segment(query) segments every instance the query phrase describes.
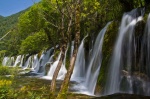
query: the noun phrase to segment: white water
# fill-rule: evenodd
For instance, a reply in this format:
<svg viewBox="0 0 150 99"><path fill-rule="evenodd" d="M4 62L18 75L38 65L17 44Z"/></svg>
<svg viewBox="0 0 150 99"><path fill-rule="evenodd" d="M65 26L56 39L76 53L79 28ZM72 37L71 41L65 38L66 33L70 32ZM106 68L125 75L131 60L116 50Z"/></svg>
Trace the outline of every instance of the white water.
<svg viewBox="0 0 150 99"><path fill-rule="evenodd" d="M135 45L134 42L134 36L133 38L135 25L138 21L142 20L142 18L141 16L136 18L137 14L137 9L136 9L132 11L123 15L123 16L121 24L117 41L115 45L115 50L114 48L113 54L111 59L110 68L109 68L107 80L106 85L106 89L104 94L106 95L107 94L112 94L120 92L121 75L121 69L123 69L123 61L126 61L127 69L126 69L130 74L132 62L133 61L132 59L132 55L135 49L134 46ZM124 50L123 47L121 46L126 45L127 47L128 48ZM128 89L128 92L131 93L132 93L132 90ZM126 60L123 60L123 56L126 56ZM127 52L126 53L126 55L123 55L124 52L123 51Z"/></svg>
<svg viewBox="0 0 150 99"><path fill-rule="evenodd" d="M22 55L21 58L20 66L18 67L22 67L24 63L24 56L26 55Z"/></svg>
<svg viewBox="0 0 150 99"><path fill-rule="evenodd" d="M84 40L86 37L82 40L82 41L78 49L78 51L76 59L74 68L71 78L72 81L80 82L85 80L85 57L84 53L85 55L84 48Z"/></svg>
<svg viewBox="0 0 150 99"><path fill-rule="evenodd" d="M72 57L74 48L74 41L72 41L71 44L71 48L70 59Z"/></svg>
<svg viewBox="0 0 150 99"><path fill-rule="evenodd" d="M47 79L52 79L54 73L60 59L61 53L61 51L56 61L52 64L49 65L51 65L48 73L47 76L43 77Z"/></svg>
<svg viewBox="0 0 150 99"><path fill-rule="evenodd" d="M51 63L50 69L47 75L48 76L42 77L48 79L52 79L53 77L53 75L58 64L61 56L61 51L56 61L52 64ZM68 45L67 47L67 51L66 49L65 56L63 62L63 63L58 74L57 79L62 79L60 80L64 79L65 75L67 71L65 66L66 58L66 54L68 50Z"/></svg>
<svg viewBox="0 0 150 99"><path fill-rule="evenodd" d="M32 69L36 74L38 72L40 63L39 64L38 54L34 55L34 57L32 65Z"/></svg>
<svg viewBox="0 0 150 99"><path fill-rule="evenodd" d="M49 59L50 61L54 48L53 47L47 51L43 53L39 60L40 66L39 64L39 69L37 73L43 75L44 77L45 73L45 68L46 64L50 62Z"/></svg>
<svg viewBox="0 0 150 99"><path fill-rule="evenodd" d="M68 46L67 45L67 50L65 52L65 56L63 62L63 63L58 74L57 79L59 79L63 80L65 76L65 75L67 72L65 65L66 67L66 55L68 50Z"/></svg>
<svg viewBox="0 0 150 99"><path fill-rule="evenodd" d="M27 69L27 68L31 67L32 62L31 57L33 56L30 56L22 67L23 69Z"/></svg>
<svg viewBox="0 0 150 99"><path fill-rule="evenodd" d="M14 57L4 57L3 62L2 60L2 65L5 66L13 66L14 62Z"/></svg>
<svg viewBox="0 0 150 99"><path fill-rule="evenodd" d="M97 37L95 42L93 50L91 54L91 58L90 58L87 71L85 72L84 61L81 62L77 57L76 62L75 68L73 72L74 72L72 78L78 78L84 76L84 75L79 75L76 73L82 74L82 72L84 72L86 75L85 76L85 80L80 82L78 82L80 83L76 85L72 88L75 89L79 90L80 93L88 94L90 95L94 95L95 88L97 81L97 80L99 73L101 65L102 57L102 48L104 36L108 26L109 26L110 22L100 31L100 32ZM82 60L86 60L84 59L84 55L83 53L81 54L81 52L85 52L81 50L84 50L83 45L83 40L79 48L78 53L78 54L80 58L80 54L82 58ZM83 65L83 71L81 71L80 72L80 67L81 69ZM81 66L81 67L77 65L78 64L82 65ZM76 71L79 70L78 72ZM76 81L78 81L77 79Z"/></svg>
<svg viewBox="0 0 150 99"><path fill-rule="evenodd" d="M21 55L18 55L13 66L19 66L21 61Z"/></svg>
<svg viewBox="0 0 150 99"><path fill-rule="evenodd" d="M5 66L7 66L7 63L9 59L9 57L4 57L3 62L2 60L2 65Z"/></svg>

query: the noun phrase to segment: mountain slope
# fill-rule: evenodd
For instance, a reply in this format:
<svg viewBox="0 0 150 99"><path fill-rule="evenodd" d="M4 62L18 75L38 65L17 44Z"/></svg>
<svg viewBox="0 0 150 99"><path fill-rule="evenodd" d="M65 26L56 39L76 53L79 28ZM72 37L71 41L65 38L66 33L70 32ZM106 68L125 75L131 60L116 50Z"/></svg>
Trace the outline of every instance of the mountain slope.
<svg viewBox="0 0 150 99"><path fill-rule="evenodd" d="M15 27L18 21L19 16L23 13L29 9L29 8L20 12L7 17L0 16L0 37L1 37L11 29Z"/></svg>

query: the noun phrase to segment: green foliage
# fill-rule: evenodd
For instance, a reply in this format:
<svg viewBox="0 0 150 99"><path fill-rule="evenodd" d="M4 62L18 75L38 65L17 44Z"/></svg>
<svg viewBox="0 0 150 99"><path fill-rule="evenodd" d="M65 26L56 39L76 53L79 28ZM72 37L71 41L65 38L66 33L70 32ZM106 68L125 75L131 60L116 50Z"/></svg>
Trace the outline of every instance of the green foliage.
<svg viewBox="0 0 150 99"><path fill-rule="evenodd" d="M4 38L0 41L0 50L6 50L5 55L14 55L18 54L18 48L20 44L20 39L19 39L20 37L18 35L18 27L17 29L18 18L21 14L28 10L28 9L25 10L10 16L6 17L0 17L0 37L4 36L7 32L11 30L11 32Z"/></svg>
<svg viewBox="0 0 150 99"><path fill-rule="evenodd" d="M4 58L6 51L7 50L1 50L0 53L0 66L2 62L3 57Z"/></svg>
<svg viewBox="0 0 150 99"><path fill-rule="evenodd" d="M17 68L15 68L4 66L0 66L0 76L5 75L17 75L17 71L18 73Z"/></svg>
<svg viewBox="0 0 150 99"><path fill-rule="evenodd" d="M40 17L40 13L36 5L35 5L30 8L30 9L20 16L18 26L20 35L22 40L23 40L30 35L35 34L33 33L39 32L42 26L43 26L42 21Z"/></svg>
<svg viewBox="0 0 150 99"><path fill-rule="evenodd" d="M8 98L7 95L7 94L9 91L10 87L12 83L12 81L8 80L0 80L0 99L4 99Z"/></svg>
<svg viewBox="0 0 150 99"><path fill-rule="evenodd" d="M0 75L10 75L11 74L11 70L6 66L0 66Z"/></svg>
<svg viewBox="0 0 150 99"><path fill-rule="evenodd" d="M34 34L29 36L22 42L20 50L20 53L23 54L35 53L39 52L43 49L48 47L49 45L48 44L48 40L46 35L43 30L40 31Z"/></svg>

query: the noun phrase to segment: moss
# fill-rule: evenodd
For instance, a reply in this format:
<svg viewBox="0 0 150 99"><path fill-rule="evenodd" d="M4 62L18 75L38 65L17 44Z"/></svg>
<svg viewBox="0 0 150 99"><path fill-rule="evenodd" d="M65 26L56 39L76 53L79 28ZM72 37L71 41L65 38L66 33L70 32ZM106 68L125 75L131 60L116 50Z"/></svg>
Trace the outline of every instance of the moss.
<svg viewBox="0 0 150 99"><path fill-rule="evenodd" d="M70 60L71 56L70 58L71 48L71 44L70 47L69 47L67 52L66 55L66 65L65 63L66 69L68 69L70 64Z"/></svg>
<svg viewBox="0 0 150 99"><path fill-rule="evenodd" d="M138 37L143 36L145 27L145 21L143 20L138 22L137 22L135 26L135 37Z"/></svg>
<svg viewBox="0 0 150 99"><path fill-rule="evenodd" d="M38 58L39 60L42 54L42 51L41 50L38 54Z"/></svg>
<svg viewBox="0 0 150 99"><path fill-rule="evenodd" d="M114 44L115 43L118 32L118 29L119 25L118 21L113 21L109 26L105 34L104 38L103 49L102 47L103 58L101 67L100 72L98 79L98 87L100 84L99 90L102 91L103 89L102 85L103 86L104 86L106 82L107 70L109 69L107 69L109 64L108 64L113 50Z"/></svg>

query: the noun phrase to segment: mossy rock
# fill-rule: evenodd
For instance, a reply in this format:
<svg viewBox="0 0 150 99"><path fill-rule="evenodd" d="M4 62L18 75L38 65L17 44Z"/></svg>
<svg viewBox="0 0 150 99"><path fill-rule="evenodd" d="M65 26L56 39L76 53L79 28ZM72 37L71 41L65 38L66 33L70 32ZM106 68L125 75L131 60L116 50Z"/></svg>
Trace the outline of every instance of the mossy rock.
<svg viewBox="0 0 150 99"><path fill-rule="evenodd" d="M99 88L95 90L102 92L103 88L104 88L103 86L105 85L107 76L107 72L110 59L114 46L117 36L118 32L119 22L117 21L113 21L108 27L108 28L105 34L104 39L102 50L103 56L101 67L98 79L97 86L100 86L96 88Z"/></svg>
<svg viewBox="0 0 150 99"><path fill-rule="evenodd" d="M146 24L144 20L140 20L142 21L137 22L135 26L135 37L138 37L143 36L145 27L145 23Z"/></svg>

